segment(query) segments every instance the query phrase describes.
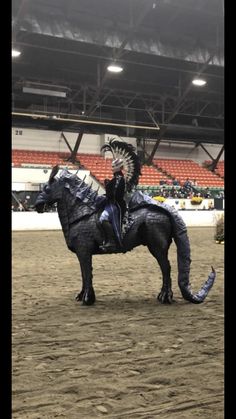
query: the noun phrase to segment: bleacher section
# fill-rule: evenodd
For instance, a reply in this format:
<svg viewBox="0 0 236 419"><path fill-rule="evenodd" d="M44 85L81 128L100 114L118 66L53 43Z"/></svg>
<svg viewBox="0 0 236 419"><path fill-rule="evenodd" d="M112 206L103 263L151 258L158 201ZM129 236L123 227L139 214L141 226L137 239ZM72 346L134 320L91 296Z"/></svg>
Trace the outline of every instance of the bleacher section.
<svg viewBox="0 0 236 419"><path fill-rule="evenodd" d="M142 174L139 179L139 184L142 185L159 185L161 180L164 181L165 184L170 184L170 179L165 175L161 172L159 171L155 168L150 166L144 166L146 165L142 166L141 171Z"/></svg>
<svg viewBox="0 0 236 419"><path fill-rule="evenodd" d="M169 159L154 159L153 163L154 163L156 167L160 169L166 174L170 176L174 179L178 180L179 184L182 186L188 177L191 181L196 180L198 187L219 187L224 188L224 180L215 174L211 172L197 163L191 160Z"/></svg>
<svg viewBox="0 0 236 419"><path fill-rule="evenodd" d="M158 186L162 183L171 186L173 179L177 179L182 186L188 177L191 181L196 180L198 189L207 187L224 189L224 180L219 176L202 167L192 160L168 159L153 159L154 166L142 166L139 182L140 187L147 186L151 187ZM79 166L75 166L67 160L71 153L50 152L42 151L18 150L16 149L12 151L12 165L15 167L26 167L31 165L36 167L40 166L51 167L57 164L63 167L74 168ZM89 170L94 177L101 183L104 184L104 179L112 177L111 165L112 159L104 157L100 155L90 154L83 154L77 153L77 159L82 169ZM224 162L218 162L218 169L222 175L224 168Z"/></svg>
<svg viewBox="0 0 236 419"><path fill-rule="evenodd" d="M105 179L108 178L112 178L112 172L111 167L112 159L108 158L106 159L102 156L101 155L89 154L78 154L78 158L80 162L84 167L85 169L90 170L91 174L101 183L103 184Z"/></svg>
<svg viewBox="0 0 236 419"><path fill-rule="evenodd" d="M65 161L70 155L70 153L61 153L40 151L28 150L21 150L13 149L12 152L12 165L15 167L23 167L27 165L35 165L35 167L40 166L38 165L45 166L54 166L58 164L62 166L74 167L74 165L70 162Z"/></svg>
<svg viewBox="0 0 236 419"><path fill-rule="evenodd" d="M97 178L102 184L106 178L111 178L112 176L111 165L112 159L108 158L106 159L100 155L82 154L78 154L78 158L80 162L86 169L90 170L91 174ZM160 185L160 180L164 180L168 184L170 180L167 176L163 175L163 173L158 171L156 168L149 166L143 166L141 170L142 174L139 179L139 185Z"/></svg>

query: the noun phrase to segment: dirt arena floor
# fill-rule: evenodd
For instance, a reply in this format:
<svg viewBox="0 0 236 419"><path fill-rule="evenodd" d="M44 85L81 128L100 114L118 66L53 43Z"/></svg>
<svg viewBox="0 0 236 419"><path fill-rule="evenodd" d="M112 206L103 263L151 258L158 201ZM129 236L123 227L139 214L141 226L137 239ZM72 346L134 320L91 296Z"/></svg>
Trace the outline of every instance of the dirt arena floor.
<svg viewBox="0 0 236 419"><path fill-rule="evenodd" d="M13 360L12 379L12 419L49 419L53 418L82 419L110 418L119 419L152 419L157 418L180 419L224 419L224 397L223 393L224 375L224 296L224 246L214 243L214 228L188 228L192 260L190 278L193 290L197 291L206 279L213 265L217 272L216 284L203 304L195 305L182 300L177 283L176 250L175 243L171 245L169 257L172 267L173 288L175 301L172 305L161 305L155 298L161 287L161 272L155 260L145 247L140 247L124 255L93 256L94 285L97 299L95 306L85 307L75 301L74 296L81 289L80 268L75 255L68 251L61 231L27 232L12 232L13 264L12 268L13 284L13 316L12 323L13 339L12 356Z"/></svg>

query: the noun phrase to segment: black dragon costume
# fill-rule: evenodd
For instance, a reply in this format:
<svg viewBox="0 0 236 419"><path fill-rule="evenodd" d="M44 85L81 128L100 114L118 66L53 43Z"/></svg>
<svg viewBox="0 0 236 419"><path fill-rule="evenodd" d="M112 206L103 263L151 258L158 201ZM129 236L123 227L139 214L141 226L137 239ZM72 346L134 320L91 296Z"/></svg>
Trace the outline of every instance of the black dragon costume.
<svg viewBox="0 0 236 419"><path fill-rule="evenodd" d="M214 283L216 274L213 268L206 281L197 293L192 292L189 278L191 261L190 254L190 245L185 224L178 211L164 203L158 203L146 195L136 190L141 169L140 163L133 146L122 141L112 139L109 143L102 147L102 151L111 151L114 158L123 160L123 165L125 182L127 210L122 227L122 248L116 248L115 253L124 253L140 245L147 246L150 252L156 259L161 269L163 284L157 298L162 303L171 303L173 299L172 282L170 274L171 268L168 258L168 251L173 238L177 248L178 276L178 284L184 299L193 303L202 303L205 299ZM60 175L56 176L60 168L56 165L52 170L49 180L44 186L36 199L35 206L37 212L44 212L46 206L57 203L58 214L66 242L69 249L76 254L80 263L82 279L82 289L78 294L76 299L86 305L94 304L96 298L93 286L92 263L92 255L105 253L102 249L103 237L98 224L100 216L107 202L107 196L100 195L76 175L72 174L67 170L63 170Z"/></svg>

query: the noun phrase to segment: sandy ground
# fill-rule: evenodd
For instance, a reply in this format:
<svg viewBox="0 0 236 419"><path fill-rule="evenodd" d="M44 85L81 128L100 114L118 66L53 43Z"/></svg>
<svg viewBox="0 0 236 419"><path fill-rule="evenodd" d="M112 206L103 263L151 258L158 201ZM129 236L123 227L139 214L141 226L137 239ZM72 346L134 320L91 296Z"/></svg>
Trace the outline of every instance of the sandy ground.
<svg viewBox="0 0 236 419"><path fill-rule="evenodd" d="M12 405L12 419L47 419L52 418L83 419L94 419L102 417L124 419L148 419L157 418L180 419L224 419L223 395L224 333L223 280L224 246L214 243L214 228L189 228L192 261L190 278L194 292L198 290L213 266L217 272L216 284L203 304L195 305L183 300L177 285L176 250L175 244L171 245L169 258L172 266L173 287L175 302L171 305L161 305L155 298L161 287L161 272L155 260L145 247L140 247L124 255L98 255L93 258L94 285L97 299L95 306L85 307L75 301L74 296L81 288L80 268L75 255L68 251L61 231L37 232L14 232L12 236L13 250L13 315L12 324L13 336Z"/></svg>

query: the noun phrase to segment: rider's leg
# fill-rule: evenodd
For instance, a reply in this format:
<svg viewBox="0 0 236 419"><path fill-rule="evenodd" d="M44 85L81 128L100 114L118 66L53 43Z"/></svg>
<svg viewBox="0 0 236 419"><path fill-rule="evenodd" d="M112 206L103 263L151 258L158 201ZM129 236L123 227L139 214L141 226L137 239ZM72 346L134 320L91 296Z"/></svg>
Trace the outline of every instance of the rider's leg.
<svg viewBox="0 0 236 419"><path fill-rule="evenodd" d="M112 251L116 250L117 246L114 232L113 228L110 222L108 221L103 221L102 224L101 223L104 232L105 238L105 242L102 246L103 251L104 250L108 250Z"/></svg>
<svg viewBox="0 0 236 419"><path fill-rule="evenodd" d="M101 226L104 234L105 239L105 243L101 246L101 249L105 251L112 251L116 250L117 246L116 244L116 240L113 228L111 222L109 221L110 217L110 216L109 212L105 209L102 213L99 220Z"/></svg>
<svg viewBox="0 0 236 419"><path fill-rule="evenodd" d="M110 212L110 219L112 224L113 230L115 234L116 240L118 243L120 247L122 247L121 230L121 212L120 208L118 204L114 205L111 205Z"/></svg>

